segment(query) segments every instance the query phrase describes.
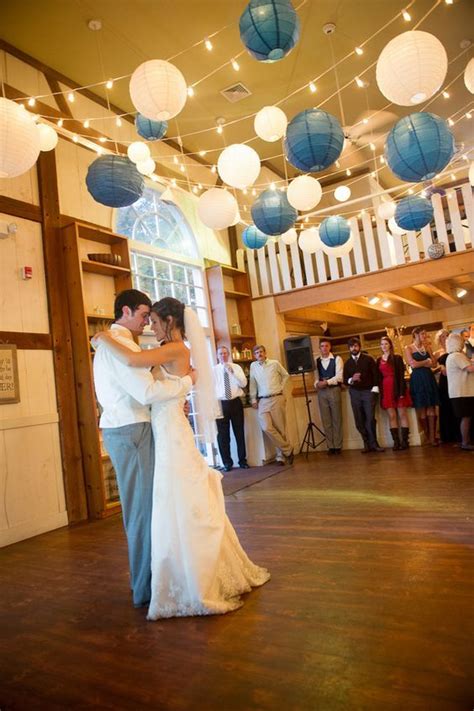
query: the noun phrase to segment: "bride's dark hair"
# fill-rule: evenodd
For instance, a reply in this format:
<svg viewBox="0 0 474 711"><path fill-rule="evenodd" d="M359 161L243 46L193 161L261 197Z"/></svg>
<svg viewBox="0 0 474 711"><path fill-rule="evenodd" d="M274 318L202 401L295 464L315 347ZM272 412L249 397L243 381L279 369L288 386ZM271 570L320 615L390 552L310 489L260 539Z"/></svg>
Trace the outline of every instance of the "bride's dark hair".
<svg viewBox="0 0 474 711"><path fill-rule="evenodd" d="M167 341L171 339L171 330L173 325L178 328L183 338L185 338L184 321L184 314L185 304L172 297L165 297L151 306L151 311L155 313L161 321L165 323L165 332ZM171 316L173 318L174 324L169 322L167 318Z"/></svg>

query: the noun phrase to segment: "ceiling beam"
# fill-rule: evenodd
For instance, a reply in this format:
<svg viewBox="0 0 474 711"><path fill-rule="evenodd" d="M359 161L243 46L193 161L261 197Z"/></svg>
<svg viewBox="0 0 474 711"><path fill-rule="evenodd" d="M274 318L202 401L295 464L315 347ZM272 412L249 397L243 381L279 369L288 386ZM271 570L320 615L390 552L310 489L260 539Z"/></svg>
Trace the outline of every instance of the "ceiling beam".
<svg viewBox="0 0 474 711"><path fill-rule="evenodd" d="M432 310L432 299L427 295L412 287L406 287L402 289L398 289L388 292L381 292L381 295L388 299L392 298L400 302L425 310Z"/></svg>
<svg viewBox="0 0 474 711"><path fill-rule="evenodd" d="M364 305L369 310L378 312L378 314L402 315L404 312L403 305L399 303L395 303L391 302L389 306L383 306L382 299L375 304L370 304L366 297L363 297L354 299L355 303ZM369 318L373 318L373 313L371 313Z"/></svg>
<svg viewBox="0 0 474 711"><path fill-rule="evenodd" d="M372 315L371 310L367 308L364 304L342 300L329 303L321 304L321 308L331 314L340 314L346 318L364 320L370 319Z"/></svg>
<svg viewBox="0 0 474 711"><path fill-rule="evenodd" d="M457 304L459 302L453 294L453 289L449 281L441 281L437 282L432 282L425 284L439 296L451 303Z"/></svg>
<svg viewBox="0 0 474 711"><path fill-rule="evenodd" d="M336 313L331 313L319 307L307 308L299 309L285 314L285 319L287 318L302 321L309 323L314 322L326 322L333 325L346 323L347 319L344 315Z"/></svg>

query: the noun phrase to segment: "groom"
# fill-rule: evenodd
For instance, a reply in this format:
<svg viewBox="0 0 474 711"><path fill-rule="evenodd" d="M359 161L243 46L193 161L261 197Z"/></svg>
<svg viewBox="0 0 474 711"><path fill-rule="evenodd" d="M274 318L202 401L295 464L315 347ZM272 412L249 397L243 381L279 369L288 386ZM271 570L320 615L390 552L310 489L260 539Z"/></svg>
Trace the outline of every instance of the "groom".
<svg viewBox="0 0 474 711"><path fill-rule="evenodd" d="M133 602L136 608L150 601L151 563L151 524L154 463L154 445L150 419L150 406L153 402L169 400L185 396L190 390L196 379L195 371L181 379L154 380L150 370L128 367L117 360L108 349L98 346L94 359L94 378L97 397L103 411L99 423L103 433L103 441L116 473L128 546ZM114 308L115 323L111 327L112 335L131 350L141 351L133 339L141 335L149 320L151 301L143 292L133 289L123 291L116 296Z"/></svg>

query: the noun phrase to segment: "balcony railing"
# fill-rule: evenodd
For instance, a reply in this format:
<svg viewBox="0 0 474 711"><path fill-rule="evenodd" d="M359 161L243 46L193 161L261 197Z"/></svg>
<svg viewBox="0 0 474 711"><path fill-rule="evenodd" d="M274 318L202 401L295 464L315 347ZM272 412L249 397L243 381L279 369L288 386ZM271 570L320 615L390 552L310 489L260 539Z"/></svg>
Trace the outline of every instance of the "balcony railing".
<svg viewBox="0 0 474 711"><path fill-rule="evenodd" d="M327 256L320 250L313 254L307 254L301 251L296 242L288 246L281 241L269 241L266 246L258 250L239 249L237 253L238 267L248 272L253 297L268 296L358 275L373 273L384 269L416 263L428 258L427 249L436 239L444 245L446 254L464 252L474 246L474 209L472 188L468 183L448 189L446 196L435 194L431 199L434 211L434 221L419 232L409 232L402 236L391 235L387 230L386 223L375 214L375 221L367 211L360 218L352 217L349 221L354 241L353 251L342 257Z"/></svg>

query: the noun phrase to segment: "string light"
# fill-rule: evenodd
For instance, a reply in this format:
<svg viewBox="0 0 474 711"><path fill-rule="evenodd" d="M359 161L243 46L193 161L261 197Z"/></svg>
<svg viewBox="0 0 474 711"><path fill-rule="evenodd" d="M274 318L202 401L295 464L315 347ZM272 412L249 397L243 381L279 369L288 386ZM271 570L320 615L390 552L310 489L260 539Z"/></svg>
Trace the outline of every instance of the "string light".
<svg viewBox="0 0 474 711"><path fill-rule="evenodd" d="M99 140L101 143L105 143L107 140L108 139L104 136L100 136L99 139Z"/></svg>
<svg viewBox="0 0 474 711"><path fill-rule="evenodd" d="M194 90L195 89L191 86L190 85L187 89L187 94L189 97L193 97L195 93Z"/></svg>
<svg viewBox="0 0 474 711"><path fill-rule="evenodd" d="M174 156L173 159L174 164L178 165L179 163L178 157L176 156Z"/></svg>
<svg viewBox="0 0 474 711"><path fill-rule="evenodd" d="M355 81L356 83L359 88L363 88L364 86L364 82L359 77L355 77Z"/></svg>
<svg viewBox="0 0 474 711"><path fill-rule="evenodd" d="M207 153L208 152L204 150L200 150L202 151L199 151L199 156L204 157Z"/></svg>
<svg viewBox="0 0 474 711"><path fill-rule="evenodd" d="M450 175L450 179L454 181L456 178L456 177L452 172Z"/></svg>
<svg viewBox="0 0 474 711"><path fill-rule="evenodd" d="M412 18L408 11L405 8L402 13L403 18L406 22L410 22Z"/></svg>
<svg viewBox="0 0 474 711"><path fill-rule="evenodd" d="M317 89L317 88L314 82L310 82L309 84L309 88L311 92L312 93L316 93Z"/></svg>
<svg viewBox="0 0 474 711"><path fill-rule="evenodd" d="M467 112L465 115L467 119L471 119L472 118L472 114L471 112Z"/></svg>
<svg viewBox="0 0 474 711"><path fill-rule="evenodd" d="M35 105L36 101L34 98L30 98L27 103L28 103L28 106L33 107Z"/></svg>
<svg viewBox="0 0 474 711"><path fill-rule="evenodd" d="M379 159L379 160L382 165L385 164L385 160L384 156L380 156Z"/></svg>
<svg viewBox="0 0 474 711"><path fill-rule="evenodd" d="M411 195L414 193L414 190L411 188L408 189L408 194Z"/></svg>
<svg viewBox="0 0 474 711"><path fill-rule="evenodd" d="M376 149L376 147L374 143L370 143L369 146L372 151L375 151Z"/></svg>
<svg viewBox="0 0 474 711"><path fill-rule="evenodd" d="M451 5L453 4L453 0L445 0L445 2L447 5Z"/></svg>
<svg viewBox="0 0 474 711"><path fill-rule="evenodd" d="M83 124L84 128L88 129L90 125L90 121L88 120L84 121Z"/></svg>
<svg viewBox="0 0 474 711"><path fill-rule="evenodd" d="M445 91L443 91L442 94L443 98L446 99L450 98L450 96L449 92Z"/></svg>
<svg viewBox="0 0 474 711"><path fill-rule="evenodd" d="M211 171L214 175L216 172L216 165L214 165L216 164L212 165L211 170Z"/></svg>
<svg viewBox="0 0 474 711"><path fill-rule="evenodd" d="M364 124L368 124L369 120L368 118L364 118L363 120L362 118L362 123Z"/></svg>
<svg viewBox="0 0 474 711"><path fill-rule="evenodd" d="M196 186L193 186L192 191L195 194L197 194L198 191Z"/></svg>
<svg viewBox="0 0 474 711"><path fill-rule="evenodd" d="M240 67L239 63L234 59L232 59L231 62L232 67L235 71L239 71Z"/></svg>
<svg viewBox="0 0 474 711"><path fill-rule="evenodd" d="M363 49L360 47L355 47L355 53L360 56L361 55L363 54Z"/></svg>
<svg viewBox="0 0 474 711"><path fill-rule="evenodd" d="M115 122L117 127L121 127L122 125L122 121L120 117L117 117Z"/></svg>
<svg viewBox="0 0 474 711"><path fill-rule="evenodd" d="M350 169L348 169L350 168L346 169L346 174L347 176L351 176L351 174L352 174Z"/></svg>
<svg viewBox="0 0 474 711"><path fill-rule="evenodd" d="M69 92L67 98L70 103L73 103L75 100L74 94L73 92Z"/></svg>
<svg viewBox="0 0 474 711"><path fill-rule="evenodd" d="M63 125L63 119L59 119L57 123L57 124L60 129Z"/></svg>
<svg viewBox="0 0 474 711"><path fill-rule="evenodd" d="M105 85L108 90L112 89L113 87L113 83L114 83L112 79L109 79L106 83Z"/></svg>
<svg viewBox="0 0 474 711"><path fill-rule="evenodd" d="M252 189L252 196L256 196L257 194L256 189Z"/></svg>
<svg viewBox="0 0 474 711"><path fill-rule="evenodd" d="M450 118L448 118L448 124L449 126L453 126L454 125L454 121Z"/></svg>
<svg viewBox="0 0 474 711"><path fill-rule="evenodd" d="M270 188L271 190L275 190L275 186L276 187L274 182L271 182L270 184Z"/></svg>
<svg viewBox="0 0 474 711"><path fill-rule="evenodd" d="M171 181L172 186L175 187L177 186L176 178L175 180L174 177Z"/></svg>
<svg viewBox="0 0 474 711"><path fill-rule="evenodd" d="M216 129L218 134L222 134L223 132L223 128L220 124Z"/></svg>
<svg viewBox="0 0 474 711"><path fill-rule="evenodd" d="M153 174L150 176L152 181L154 182L158 182L159 180L158 176L155 174Z"/></svg>
<svg viewBox="0 0 474 711"><path fill-rule="evenodd" d="M338 169L340 167L340 163L339 160L337 160L336 159L335 164Z"/></svg>
<svg viewBox="0 0 474 711"><path fill-rule="evenodd" d="M198 183L198 186L197 186L199 190L202 190L202 184L200 183Z"/></svg>
<svg viewBox="0 0 474 711"><path fill-rule="evenodd" d="M212 43L208 38L204 41L205 47L208 51L212 51L213 47Z"/></svg>
<svg viewBox="0 0 474 711"><path fill-rule="evenodd" d="M79 140L76 134L75 133L72 137L73 142L78 143L78 139Z"/></svg>
<svg viewBox="0 0 474 711"><path fill-rule="evenodd" d="M185 173L183 172L185 172L185 167L186 166L182 165L180 167L181 172Z"/></svg>

